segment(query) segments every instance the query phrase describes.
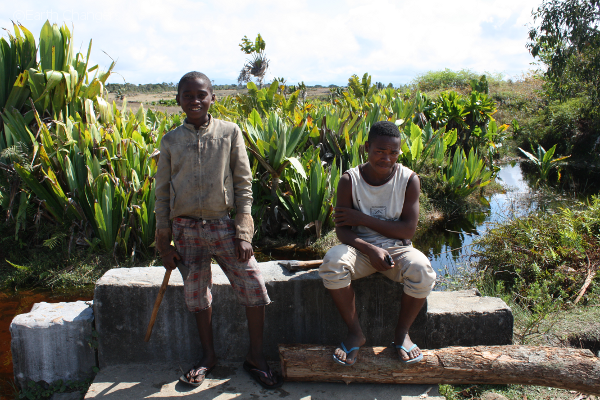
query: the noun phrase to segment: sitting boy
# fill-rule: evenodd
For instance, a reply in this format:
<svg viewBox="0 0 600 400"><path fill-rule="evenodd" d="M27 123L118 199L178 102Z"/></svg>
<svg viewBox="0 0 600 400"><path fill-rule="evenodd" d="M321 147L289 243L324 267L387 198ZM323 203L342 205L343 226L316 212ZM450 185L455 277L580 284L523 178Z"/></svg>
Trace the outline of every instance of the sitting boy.
<svg viewBox="0 0 600 400"><path fill-rule="evenodd" d="M422 352L409 338L409 330L434 285L436 275L425 255L412 247L411 240L416 230L419 213L420 182L416 173L398 163L401 143L400 133L394 122L382 121L372 125L365 147L368 157L368 162L345 172L340 179L337 190L337 202L334 214L336 233L342 244L334 247L327 252L319 272L348 328L348 335L333 355L334 362L351 367L356 361L358 350L366 341L359 323L351 280L359 279L379 271L391 279L404 284L404 290L401 301L399 318L395 329L394 342L401 362L414 363L422 360Z"/></svg>
<svg viewBox="0 0 600 400"><path fill-rule="evenodd" d="M265 307L270 302L261 273L254 257L251 242L253 234L251 176L251 171L242 133L236 124L212 118L208 111L215 98L211 82L203 73L189 72L180 79L176 99L186 116L185 123L163 136L156 178L156 244L165 267L172 270L178 266L184 280L184 295L187 308L194 313L203 352L198 364L180 378L183 383L199 386L217 363L212 331L211 258L215 259L227 276L241 304L245 306L251 346L243 366L256 381L266 388L280 387L283 381L269 368L262 351ZM236 211L235 221L230 220L229 211L235 207ZM171 246L172 237L176 247Z"/></svg>

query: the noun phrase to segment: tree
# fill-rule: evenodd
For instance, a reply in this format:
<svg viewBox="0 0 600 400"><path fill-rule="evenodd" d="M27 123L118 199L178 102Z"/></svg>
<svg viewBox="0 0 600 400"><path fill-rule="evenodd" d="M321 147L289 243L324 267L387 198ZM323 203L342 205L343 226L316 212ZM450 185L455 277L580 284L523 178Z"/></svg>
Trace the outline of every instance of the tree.
<svg viewBox="0 0 600 400"><path fill-rule="evenodd" d="M587 94L595 105L600 108L597 101L600 97L600 32L599 28L600 16L600 0L544 0L541 6L532 13L534 20L540 22L538 26L531 29L529 33L530 41L527 46L532 56L540 60L548 68L544 74L548 85L549 93L560 100L583 94Z"/></svg>
<svg viewBox="0 0 600 400"><path fill-rule="evenodd" d="M256 78L260 88L262 88L262 83L268 67L269 61L266 57L264 52L266 44L260 34L258 34L256 39L254 42L250 40L245 35L244 37L239 45L242 51L246 54L251 55L251 59L247 59L245 64L240 73L238 80L238 84L243 84L252 80L252 76Z"/></svg>

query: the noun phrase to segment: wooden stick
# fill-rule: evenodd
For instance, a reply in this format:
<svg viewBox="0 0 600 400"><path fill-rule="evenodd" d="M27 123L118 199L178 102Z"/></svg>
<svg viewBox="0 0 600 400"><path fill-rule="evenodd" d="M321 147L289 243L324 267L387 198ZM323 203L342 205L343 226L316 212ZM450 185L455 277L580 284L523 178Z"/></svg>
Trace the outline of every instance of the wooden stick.
<svg viewBox="0 0 600 400"><path fill-rule="evenodd" d="M596 271L590 270L589 269L585 282L578 295L578 296L574 302L574 304L577 304L581 299L585 293L587 289L591 283L596 274Z"/></svg>
<svg viewBox="0 0 600 400"><path fill-rule="evenodd" d="M170 277L172 270L166 269L163 281L158 293L152 312L151 318L148 326L145 338L145 342L149 341L159 308L167 288Z"/></svg>
<svg viewBox="0 0 600 400"><path fill-rule="evenodd" d="M586 257L588 261L588 266L587 275L583 285L575 301L574 300L574 304L577 304L581 299L585 293L587 289L591 283L596 274L596 270L595 269L596 267L591 268L591 263L589 258L586 253Z"/></svg>
<svg viewBox="0 0 600 400"><path fill-rule="evenodd" d="M582 349L528 346L493 346L453 347L431 350L422 349L424 358L421 362L410 365L403 364L398 359L396 350L390 347L362 347L358 354L356 364L350 368L336 364L331 358L336 346L308 345L280 345L279 350L283 377L287 381L351 382L421 384L516 384L548 386L573 390L583 393L600 395L600 361L591 351Z"/></svg>

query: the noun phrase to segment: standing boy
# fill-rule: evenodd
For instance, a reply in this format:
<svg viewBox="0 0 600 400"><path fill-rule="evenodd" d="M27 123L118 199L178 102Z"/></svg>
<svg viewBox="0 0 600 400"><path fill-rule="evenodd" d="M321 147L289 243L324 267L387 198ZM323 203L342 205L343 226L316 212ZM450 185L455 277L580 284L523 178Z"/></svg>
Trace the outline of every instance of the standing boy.
<svg viewBox="0 0 600 400"><path fill-rule="evenodd" d="M347 171L340 179L337 190L337 202L334 215L337 236L343 244L334 247L328 251L319 272L348 328L348 335L333 355L334 361L345 366L351 366L355 363L359 349L366 341L359 323L351 280L359 279L379 271L394 281L403 282L404 286L399 315L394 334L394 343L401 361L408 364L420 361L423 357L419 347L411 341L408 331L433 287L436 275L425 255L412 247L411 240L416 230L419 213L420 182L416 173L398 163L401 142L399 130L393 122L382 121L373 124L364 148L368 154L368 162Z"/></svg>
<svg viewBox="0 0 600 400"><path fill-rule="evenodd" d="M184 282L184 295L187 308L194 313L203 352L200 362L179 379L183 382L196 386L200 385L217 363L212 331L211 258L216 260L227 276L241 304L245 306L250 339L250 348L243 366L256 381L266 388L281 387L282 381L269 367L262 352L264 319L264 306L270 303L263 278L254 257L251 242L253 234L251 177L251 172L242 133L236 124L212 118L208 111L215 98L211 82L205 74L190 71L180 79L176 99L186 116L184 123L163 137L156 179L156 245L166 269L175 269L177 259ZM236 212L235 222L229 218L229 211L235 207ZM175 247L170 244L173 238Z"/></svg>

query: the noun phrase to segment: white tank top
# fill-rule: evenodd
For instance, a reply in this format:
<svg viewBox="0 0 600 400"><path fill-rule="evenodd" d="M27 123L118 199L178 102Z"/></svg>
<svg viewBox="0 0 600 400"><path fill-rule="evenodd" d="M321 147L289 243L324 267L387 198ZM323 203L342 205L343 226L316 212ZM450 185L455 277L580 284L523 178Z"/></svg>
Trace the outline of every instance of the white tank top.
<svg viewBox="0 0 600 400"><path fill-rule="evenodd" d="M354 208L366 214L378 219L396 221L400 220L403 208L406 188L413 171L401 164L397 164L396 172L392 178L387 182L378 186L369 185L364 179L361 174L358 166L346 171L350 177L352 182L352 198ZM378 245L390 239L373 230L363 226L354 226L352 229L360 238L374 245Z"/></svg>

